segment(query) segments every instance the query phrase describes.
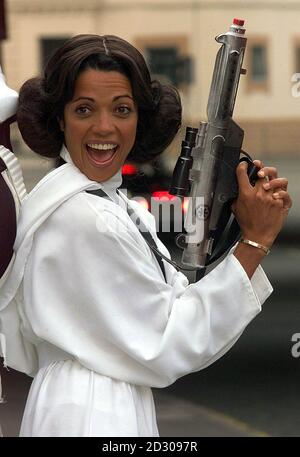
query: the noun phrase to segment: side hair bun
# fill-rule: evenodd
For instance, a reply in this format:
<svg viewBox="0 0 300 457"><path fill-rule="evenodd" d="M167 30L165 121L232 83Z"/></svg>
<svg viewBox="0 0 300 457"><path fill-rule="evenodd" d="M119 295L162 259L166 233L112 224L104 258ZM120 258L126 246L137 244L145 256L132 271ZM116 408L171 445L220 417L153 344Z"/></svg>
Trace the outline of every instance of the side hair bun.
<svg viewBox="0 0 300 457"><path fill-rule="evenodd" d="M140 163L144 163L153 160L169 146L177 133L181 125L182 115L182 109L180 96L176 88L170 85L162 84L154 80L151 84L151 88L153 100L153 109L150 111L142 111L138 113L142 121L138 125L137 136L135 145L129 155L127 159Z"/></svg>
<svg viewBox="0 0 300 457"><path fill-rule="evenodd" d="M154 106L155 110L158 106L160 102L162 92L162 88L160 83L157 81L155 80L151 82L151 89L153 101Z"/></svg>
<svg viewBox="0 0 300 457"><path fill-rule="evenodd" d="M36 77L30 79L24 83L19 92L19 103L17 111L17 120L19 129L24 142L35 152L45 157L52 158L58 157L63 143L63 133L59 130L59 125L56 118L49 116L49 114L54 112L53 108L49 102L47 95L44 89L44 80L40 77Z"/></svg>

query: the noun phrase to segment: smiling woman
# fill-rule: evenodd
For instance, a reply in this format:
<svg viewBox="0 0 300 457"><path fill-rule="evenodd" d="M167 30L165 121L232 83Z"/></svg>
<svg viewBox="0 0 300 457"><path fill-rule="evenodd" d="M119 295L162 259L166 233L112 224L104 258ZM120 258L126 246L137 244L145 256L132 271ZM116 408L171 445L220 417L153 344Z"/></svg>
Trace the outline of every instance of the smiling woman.
<svg viewBox="0 0 300 457"><path fill-rule="evenodd" d="M151 387L166 387L180 377L208 366L231 348L272 290L259 264L265 253L260 249L243 244L238 247L241 263L233 252L202 280L190 285L186 277L158 255L156 247L167 259L169 252L157 237L154 218L136 202L129 201L118 189L121 184L121 168L127 157L132 162L149 162L168 146L178 130L181 120L181 102L175 88L153 81L142 55L130 44L115 36L81 35L68 40L50 60L42 77L30 79L21 88L17 116L20 130L25 141L34 151L44 156L57 158L58 166L42 179L22 203L15 248L16 260L6 282L1 286L0 311L13 310L15 318L13 322L6 313L7 326L3 325L0 316L2 348L8 340L7 364L34 377L25 408L20 436L158 436L158 431ZM274 205L272 192L263 190L263 179L253 192L245 170L240 169L239 182L243 190L235 207L250 237L262 234L272 241L281 224L279 205ZM288 183L277 178L275 169L263 168L275 189ZM249 258L253 260L251 273L244 268Z"/></svg>
<svg viewBox="0 0 300 457"><path fill-rule="evenodd" d="M60 126L64 134L66 146L75 164L88 178L99 182L105 181L115 175L123 165L135 142L138 117L130 82L127 77L116 71L104 71L88 69L80 74L76 82L73 98L65 107L63 117L60 121Z"/></svg>

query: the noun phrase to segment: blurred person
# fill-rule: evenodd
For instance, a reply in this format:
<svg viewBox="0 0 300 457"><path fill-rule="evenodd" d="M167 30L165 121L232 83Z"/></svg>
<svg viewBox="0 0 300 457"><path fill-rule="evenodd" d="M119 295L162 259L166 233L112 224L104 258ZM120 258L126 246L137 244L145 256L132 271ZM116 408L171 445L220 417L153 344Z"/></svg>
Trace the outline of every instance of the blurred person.
<svg viewBox="0 0 300 457"><path fill-rule="evenodd" d="M181 102L176 89L152 80L144 58L131 44L116 36L80 35L69 39L49 61L42 76L31 79L21 87L17 116L19 128L24 140L32 150L43 156L56 158L58 166L40 181L23 202L16 243L16 263L1 299L9 302L15 294L20 322L19 334L27 359L22 370L34 377L27 400L19 436L77 436L159 436L151 387L164 388L182 376L205 368L231 348L248 324L260 311L272 288L260 265L282 227L291 203L285 178L278 178L276 169L258 162L261 177L253 188L249 182L245 163L238 166L239 195L233 207L244 238L256 242L256 247L240 242L213 271L198 282L189 285L186 277L165 261L155 257L138 228L138 217L162 253L169 257L167 249L157 237L153 216L136 202L130 201L118 189L121 184L121 167L127 159L145 164L158 156L172 141L181 124ZM135 223L129 215L133 212L138 216Z"/></svg>

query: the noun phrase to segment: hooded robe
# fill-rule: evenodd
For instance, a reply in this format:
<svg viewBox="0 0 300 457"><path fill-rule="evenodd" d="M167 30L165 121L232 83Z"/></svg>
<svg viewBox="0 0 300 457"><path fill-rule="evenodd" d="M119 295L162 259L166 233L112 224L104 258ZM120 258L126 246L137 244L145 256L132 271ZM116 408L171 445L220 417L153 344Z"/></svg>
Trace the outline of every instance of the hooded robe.
<svg viewBox="0 0 300 457"><path fill-rule="evenodd" d="M91 182L73 163L67 150L63 148L61 156L68 162L44 177L25 199L22 204L15 247L16 254L13 267L0 292L0 328L2 347L7 365L34 377L27 401L19 436L158 436L151 386L163 388L186 374L203 369L222 356L236 341L250 321L260 312L261 306L273 290L260 265L250 280L239 262L232 252L213 270L200 281L189 285L186 277L165 261L166 281L151 250L124 208L125 196L115 191L122 184L120 172L104 183ZM169 257L168 249L157 239L154 217L136 202L130 201L131 206L154 237L161 252ZM101 188L111 199L100 198L84 191Z"/></svg>

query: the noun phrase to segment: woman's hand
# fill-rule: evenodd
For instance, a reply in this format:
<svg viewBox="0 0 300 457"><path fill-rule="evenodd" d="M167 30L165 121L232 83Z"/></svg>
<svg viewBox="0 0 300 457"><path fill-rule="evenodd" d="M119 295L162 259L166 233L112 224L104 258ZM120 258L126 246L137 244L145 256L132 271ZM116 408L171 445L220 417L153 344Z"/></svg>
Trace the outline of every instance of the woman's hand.
<svg viewBox="0 0 300 457"><path fill-rule="evenodd" d="M258 174L259 178L254 187L250 183L247 174L247 162L241 162L237 168L237 176L239 188L239 194L237 199L233 205L233 210L241 228L243 238L251 240L266 246L270 248L282 227L292 203L291 199L287 191L288 182L286 178L279 178L275 167L264 167L261 161L255 160L254 164L261 169Z"/></svg>
<svg viewBox="0 0 300 457"><path fill-rule="evenodd" d="M237 168L237 176L239 188L239 194L237 200L233 203L232 208L241 228L242 237L260 244L268 248L270 248L282 227L292 203L291 199L287 191L288 182L286 178L278 178L277 171L275 167L265 167L261 161L255 160L254 164L261 169L258 173L259 178L254 187L250 184L247 173L247 163L241 162ZM234 252L235 256L243 267L250 279L265 255L263 250L239 242Z"/></svg>

